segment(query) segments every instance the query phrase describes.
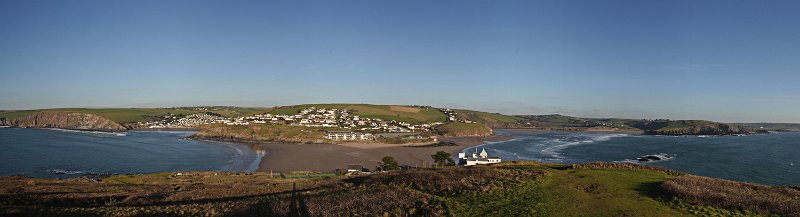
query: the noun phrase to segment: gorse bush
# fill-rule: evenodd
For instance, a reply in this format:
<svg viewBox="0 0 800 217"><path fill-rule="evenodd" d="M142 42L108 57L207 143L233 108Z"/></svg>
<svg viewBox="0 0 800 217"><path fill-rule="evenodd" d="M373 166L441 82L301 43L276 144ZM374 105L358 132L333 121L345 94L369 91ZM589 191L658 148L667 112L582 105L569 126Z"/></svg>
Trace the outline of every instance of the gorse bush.
<svg viewBox="0 0 800 217"><path fill-rule="evenodd" d="M529 179L536 178L544 174L544 172L533 170L512 170L495 167L479 166L461 167L442 169L415 169L371 176L367 177L362 180L357 180L358 184L369 185L390 185L407 186L427 192L444 194L458 192L466 190L489 190L494 186L501 186L507 184L512 184L522 179Z"/></svg>
<svg viewBox="0 0 800 217"><path fill-rule="evenodd" d="M262 213L271 216L372 216L378 214L387 214L393 216L416 216L442 212L440 207L432 204L428 196L408 189L394 188L377 188L373 186L357 188L338 186L323 191L315 192L295 193L266 201L264 205L260 206L261 210L244 210L242 214Z"/></svg>
<svg viewBox="0 0 800 217"><path fill-rule="evenodd" d="M789 187L775 187L717 179L705 177L687 175L674 177L663 182L660 187L667 194L695 205L705 205L735 210L746 210L766 214L774 214L788 216L800 216L800 191Z"/></svg>

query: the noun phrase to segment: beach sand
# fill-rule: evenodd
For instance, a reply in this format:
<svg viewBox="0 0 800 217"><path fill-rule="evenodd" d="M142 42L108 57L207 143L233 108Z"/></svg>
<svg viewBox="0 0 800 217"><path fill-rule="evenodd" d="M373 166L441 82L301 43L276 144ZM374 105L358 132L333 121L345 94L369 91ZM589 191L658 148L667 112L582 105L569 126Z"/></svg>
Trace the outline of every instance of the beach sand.
<svg viewBox="0 0 800 217"><path fill-rule="evenodd" d="M371 170L375 168L383 157L388 156L394 157L400 165L419 166L430 165L432 161L431 155L439 151L445 151L455 156L463 149L491 141L500 141L514 139L511 135L495 135L487 137L463 137L443 138L439 141L456 143L456 146L425 147L413 147L378 144L287 144L275 143L258 145L265 149L267 153L260 162L258 171L270 172L307 171L329 172L338 169L344 169L350 164L359 164Z"/></svg>

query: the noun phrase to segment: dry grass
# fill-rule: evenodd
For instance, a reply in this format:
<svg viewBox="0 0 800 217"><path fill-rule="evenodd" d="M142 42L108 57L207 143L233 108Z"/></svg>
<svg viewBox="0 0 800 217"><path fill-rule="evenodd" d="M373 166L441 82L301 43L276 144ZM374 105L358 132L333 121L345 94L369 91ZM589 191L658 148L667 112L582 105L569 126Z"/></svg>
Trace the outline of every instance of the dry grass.
<svg viewBox="0 0 800 217"><path fill-rule="evenodd" d="M467 190L472 190L487 191L496 188L498 188L524 180L529 180L534 179L544 174L544 172L536 170L515 170L499 167L474 166L472 167L459 167L443 169L415 169L365 177L362 179L353 179L353 183L368 185L374 185L379 184L393 186L407 186L427 192L439 194L450 194Z"/></svg>
<svg viewBox="0 0 800 217"><path fill-rule="evenodd" d="M193 172L114 176L98 182L86 179L43 179L16 177L0 177L0 216L265 216L466 216L491 214L509 216L569 216L583 214L601 216L641 216L650 213L679 216L682 211L656 199L662 195L673 196L689 206L700 205L768 214L798 216L800 191L786 187L772 187L684 175L675 177L666 174L674 172L660 168L637 165L595 163L576 165L559 165L520 161L489 165L432 169L414 169L366 176L346 177L342 176L320 179L289 179L271 178L268 173L243 173Z"/></svg>
<svg viewBox="0 0 800 217"><path fill-rule="evenodd" d="M710 178L697 176L677 176L663 182L660 187L666 193L689 203L697 205L705 205L727 209L736 210L745 210L765 214L775 214L785 216L800 216L800 191L787 187L775 187Z"/></svg>
<svg viewBox="0 0 800 217"><path fill-rule="evenodd" d="M379 188L375 186L354 187L336 186L322 190L311 192L297 192L268 200L260 204L233 213L233 216L372 216L388 214L392 216L416 216L434 213L442 213L443 208L431 203L431 197L408 189L396 188Z"/></svg>
<svg viewBox="0 0 800 217"><path fill-rule="evenodd" d="M686 175L686 173L665 168L660 167L637 164L629 163L618 163L596 162L590 162L592 163L574 164L573 163L572 167L578 169L629 169L638 170L655 171L664 173L670 175L674 175L678 176L682 175Z"/></svg>

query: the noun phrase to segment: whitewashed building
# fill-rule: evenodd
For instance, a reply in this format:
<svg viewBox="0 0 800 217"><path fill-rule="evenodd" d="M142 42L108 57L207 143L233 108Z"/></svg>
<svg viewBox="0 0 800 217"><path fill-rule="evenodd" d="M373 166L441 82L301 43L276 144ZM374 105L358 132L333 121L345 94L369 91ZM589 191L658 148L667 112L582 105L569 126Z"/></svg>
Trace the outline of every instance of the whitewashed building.
<svg viewBox="0 0 800 217"><path fill-rule="evenodd" d="M325 136L324 138L327 139L337 141L361 141L374 140L374 135L370 133L353 132L347 131L328 131Z"/></svg>
<svg viewBox="0 0 800 217"><path fill-rule="evenodd" d="M474 153L473 152L471 156L469 156L464 152L459 153L459 164L462 165L469 166L481 164L487 164L498 163L502 162L500 157L495 157L489 156L484 147L480 153L478 153L476 146L476 149Z"/></svg>

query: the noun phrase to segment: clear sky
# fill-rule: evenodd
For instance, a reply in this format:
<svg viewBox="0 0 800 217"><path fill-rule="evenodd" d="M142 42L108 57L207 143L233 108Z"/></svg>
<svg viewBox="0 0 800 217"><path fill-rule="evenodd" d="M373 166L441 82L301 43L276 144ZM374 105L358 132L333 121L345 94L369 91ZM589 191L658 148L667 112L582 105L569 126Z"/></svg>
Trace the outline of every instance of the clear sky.
<svg viewBox="0 0 800 217"><path fill-rule="evenodd" d="M22 109L64 107L162 107L197 105L269 106L308 103L420 104L473 109L512 114L561 114L591 117L705 119L730 122L739 121L800 122L800 1L673 0L667 1L559 1L407 1L104 1L22 1L0 0L0 109Z"/></svg>

